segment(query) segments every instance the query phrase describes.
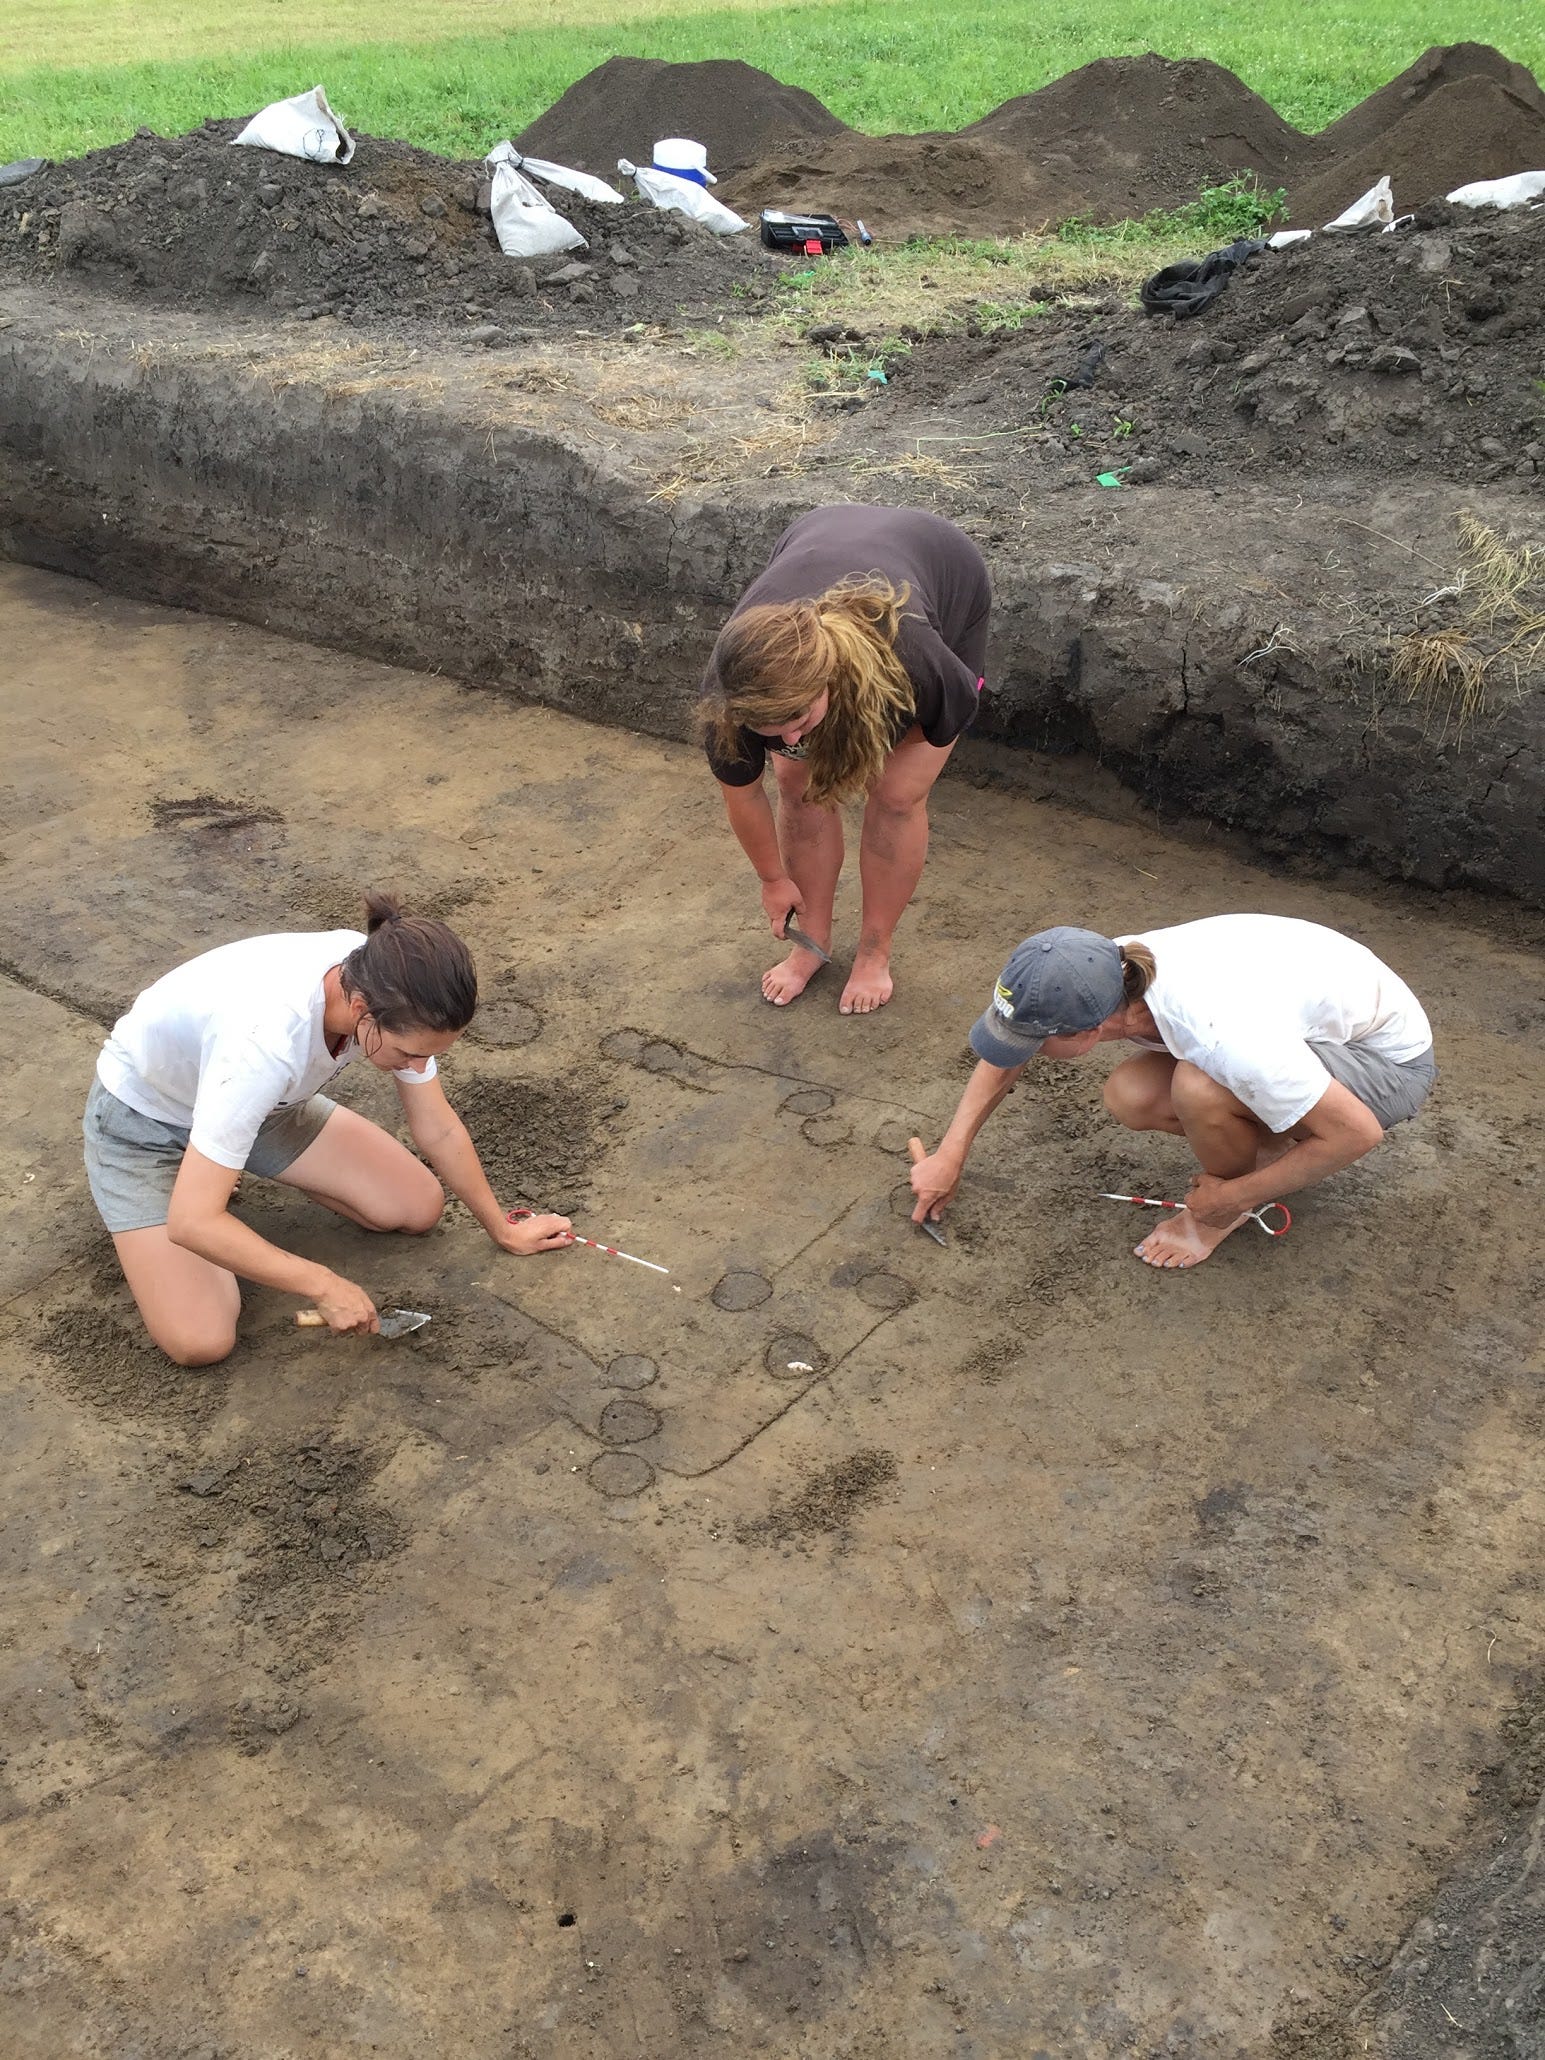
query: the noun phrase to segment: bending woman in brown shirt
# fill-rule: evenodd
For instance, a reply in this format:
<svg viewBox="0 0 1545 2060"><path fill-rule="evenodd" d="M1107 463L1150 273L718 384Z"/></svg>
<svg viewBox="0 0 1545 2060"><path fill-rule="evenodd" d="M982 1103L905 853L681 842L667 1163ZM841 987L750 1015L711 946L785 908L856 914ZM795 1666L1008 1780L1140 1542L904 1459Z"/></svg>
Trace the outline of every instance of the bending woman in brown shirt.
<svg viewBox="0 0 1545 2060"><path fill-rule="evenodd" d="M801 516L778 540L766 569L745 592L717 639L703 683L704 742L736 836L760 878L763 909L777 938L790 915L819 945L830 948L835 890L845 854L840 802L865 797L860 853L862 916L858 949L839 1004L842 1014L869 1013L892 998L891 939L922 873L928 842L927 798L957 739L975 717L983 677L991 596L990 576L979 551L954 524L922 510L837 505ZM777 1006L795 1000L821 966L815 955L798 946L763 975L762 994ZM779 796L776 822L762 783L770 755Z"/></svg>

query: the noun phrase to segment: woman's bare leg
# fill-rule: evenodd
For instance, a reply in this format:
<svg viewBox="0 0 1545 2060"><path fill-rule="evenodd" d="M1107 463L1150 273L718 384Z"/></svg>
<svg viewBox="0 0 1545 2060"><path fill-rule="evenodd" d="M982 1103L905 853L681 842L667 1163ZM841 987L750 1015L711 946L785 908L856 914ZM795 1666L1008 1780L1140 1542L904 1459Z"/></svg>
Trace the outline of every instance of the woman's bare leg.
<svg viewBox="0 0 1545 2060"><path fill-rule="evenodd" d="M233 1349L240 1306L240 1290L234 1274L171 1240L164 1224L115 1235L114 1243L125 1277L153 1342L175 1363L188 1367L212 1364L224 1359Z"/></svg>
<svg viewBox="0 0 1545 2060"><path fill-rule="evenodd" d="M396 1138L352 1109L337 1108L309 1147L278 1177L282 1183L300 1189L333 1210L369 1230L420 1233L433 1229L443 1212L445 1197L438 1178Z"/></svg>
<svg viewBox="0 0 1545 2060"><path fill-rule="evenodd" d="M778 792L777 818L779 845L786 871L805 900L802 928L822 947L830 949L835 893L845 852L842 820L837 810L813 806L803 798L809 771L805 762L772 753ZM783 1007L798 997L823 963L813 954L795 945L784 959L763 974L763 997Z"/></svg>
<svg viewBox="0 0 1545 2060"><path fill-rule="evenodd" d="M915 724L896 746L866 804L861 841L862 920L859 947L839 1005L843 1014L866 1014L886 1004L893 994L890 960L894 932L918 885L926 859L929 837L927 798L954 746L931 746Z"/></svg>

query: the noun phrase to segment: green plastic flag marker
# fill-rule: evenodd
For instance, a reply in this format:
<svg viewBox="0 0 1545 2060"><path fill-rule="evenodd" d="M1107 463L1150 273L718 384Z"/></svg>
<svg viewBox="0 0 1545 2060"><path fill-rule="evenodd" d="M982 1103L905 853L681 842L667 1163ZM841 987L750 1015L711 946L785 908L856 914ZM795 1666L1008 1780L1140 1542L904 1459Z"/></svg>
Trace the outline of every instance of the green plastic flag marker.
<svg viewBox="0 0 1545 2060"><path fill-rule="evenodd" d="M1128 468L1122 468L1118 471L1106 471L1096 476L1096 483L1103 488L1119 488L1123 482L1123 474Z"/></svg>

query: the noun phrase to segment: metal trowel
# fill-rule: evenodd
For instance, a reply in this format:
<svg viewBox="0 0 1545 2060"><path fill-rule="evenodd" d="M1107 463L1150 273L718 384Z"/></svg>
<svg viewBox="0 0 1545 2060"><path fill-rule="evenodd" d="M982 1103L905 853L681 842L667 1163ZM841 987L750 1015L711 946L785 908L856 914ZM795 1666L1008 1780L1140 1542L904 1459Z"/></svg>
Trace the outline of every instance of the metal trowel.
<svg viewBox="0 0 1545 2060"><path fill-rule="evenodd" d="M815 955L823 965L830 963L830 954L794 923L793 918L795 911L791 909L785 920L784 937Z"/></svg>
<svg viewBox="0 0 1545 2060"><path fill-rule="evenodd" d="M397 1308L379 1312L379 1335L384 1338L394 1340L422 1328L432 1320L428 1313ZM297 1312L295 1320L298 1327L312 1328L326 1327L326 1320L319 1310L312 1308Z"/></svg>

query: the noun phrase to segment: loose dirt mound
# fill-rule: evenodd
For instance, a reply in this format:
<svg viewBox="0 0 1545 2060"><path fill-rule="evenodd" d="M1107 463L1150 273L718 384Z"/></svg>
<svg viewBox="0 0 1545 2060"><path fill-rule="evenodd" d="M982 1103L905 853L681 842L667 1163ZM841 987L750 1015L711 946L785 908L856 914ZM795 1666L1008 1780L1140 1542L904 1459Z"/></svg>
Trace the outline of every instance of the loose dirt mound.
<svg viewBox="0 0 1545 2060"><path fill-rule="evenodd" d="M1275 471L1369 470L1389 478L1414 472L1468 482L1545 474L1545 396L1538 384L1545 302L1545 216L1490 214L1439 207L1406 231L1363 239L1322 238L1257 258L1206 315L1179 325L1113 304L1095 313L1051 313L1014 332L924 342L890 368L893 402L949 411L950 449L971 455L967 433L1016 434L1039 449L1051 483L1081 484L1108 468L1129 468L1128 484L1243 476L1266 463ZM1061 387L1095 340L1106 350L1087 389Z"/></svg>
<svg viewBox="0 0 1545 2060"><path fill-rule="evenodd" d="M1476 75L1439 86L1418 96L1405 114L1358 147L1338 155L1291 190L1290 218L1302 226L1317 226L1334 217L1385 174L1390 174L1396 211L1408 211L1435 200L1462 184L1545 167L1545 97L1525 72L1530 92L1522 94L1490 77Z"/></svg>
<svg viewBox="0 0 1545 2060"><path fill-rule="evenodd" d="M1545 117L1545 96L1531 72L1491 46L1466 42L1430 48L1404 72L1348 111L1313 139L1321 161L1340 161L1374 143L1428 97L1467 79L1488 80L1508 90Z"/></svg>
<svg viewBox="0 0 1545 2060"><path fill-rule="evenodd" d="M1230 72L1208 61L1173 61L1150 53L1140 57L1096 61L1033 93L1012 100L957 133L873 138L855 134L776 148L725 186L726 198L743 210L769 204L831 208L888 234L933 233L1011 234L1036 229L1076 213L1107 222L1178 204L1237 173L1254 173L1268 190L1291 181L1309 159L1313 144Z"/></svg>
<svg viewBox="0 0 1545 2060"><path fill-rule="evenodd" d="M1105 59L1086 65L1037 91L1006 102L960 134L985 137L1026 153L1061 153L1091 178L1090 207L1099 212L1117 205L1138 211L1192 197L1199 187L1238 172L1253 172L1269 187L1284 182L1305 162L1311 142L1230 71L1206 60L1175 61L1150 53L1134 58Z"/></svg>
<svg viewBox="0 0 1545 2060"><path fill-rule="evenodd" d="M149 134L49 168L19 186L0 189L0 277L69 276L110 292L181 304L313 317L326 314L379 326L431 324L490 342L534 328L656 321L723 308L733 289L754 294L776 267L750 236L717 238L640 202L612 207L554 194L559 210L588 238L589 248L526 263L503 256L479 199L481 164L446 160L399 142L362 136L349 167L316 165L261 150L228 146L242 124L221 120L175 140Z"/></svg>
<svg viewBox="0 0 1545 2060"><path fill-rule="evenodd" d="M1087 182L1072 160L1050 156L1035 162L989 138L945 133L875 137L851 133L841 137L785 146L720 185L719 195L748 218L766 206L825 211L863 220L870 229L892 240L912 235L1008 235L1041 228L1086 210Z"/></svg>
<svg viewBox="0 0 1545 2060"><path fill-rule="evenodd" d="M852 134L816 97L736 59L673 64L661 60L614 57L583 77L516 140L522 152L609 176L620 156L648 164L656 139L685 135L706 145L710 167L720 176L756 162L772 148L799 138Z"/></svg>

